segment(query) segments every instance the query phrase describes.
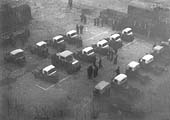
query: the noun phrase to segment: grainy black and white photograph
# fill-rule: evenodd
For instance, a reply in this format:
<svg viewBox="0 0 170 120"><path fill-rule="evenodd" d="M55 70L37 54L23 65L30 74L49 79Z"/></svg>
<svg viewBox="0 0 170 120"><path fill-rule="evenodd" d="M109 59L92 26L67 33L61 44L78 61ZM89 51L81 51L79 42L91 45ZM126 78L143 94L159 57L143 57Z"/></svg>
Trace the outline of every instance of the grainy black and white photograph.
<svg viewBox="0 0 170 120"><path fill-rule="evenodd" d="M170 120L170 0L0 0L0 120Z"/></svg>

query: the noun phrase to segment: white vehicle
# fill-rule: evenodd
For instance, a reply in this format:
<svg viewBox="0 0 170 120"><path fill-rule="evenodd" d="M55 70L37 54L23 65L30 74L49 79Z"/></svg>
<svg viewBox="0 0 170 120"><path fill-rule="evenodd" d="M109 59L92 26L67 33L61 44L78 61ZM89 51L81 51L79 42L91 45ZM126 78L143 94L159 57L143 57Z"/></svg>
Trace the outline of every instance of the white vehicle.
<svg viewBox="0 0 170 120"><path fill-rule="evenodd" d="M112 35L111 34L110 39L112 41L119 42L123 41L121 39L121 35L117 33Z"/></svg>
<svg viewBox="0 0 170 120"><path fill-rule="evenodd" d="M82 54L85 55L90 56L94 54L94 49L91 47L87 47L82 50Z"/></svg>
<svg viewBox="0 0 170 120"><path fill-rule="evenodd" d="M52 40L53 43L59 43L57 44L62 43L64 42L64 37L61 35L57 35L59 36L55 36Z"/></svg>
<svg viewBox="0 0 170 120"><path fill-rule="evenodd" d="M132 41L134 40L134 35L132 29L133 28L128 28L130 27L126 28L123 30L122 31L122 35L121 36L122 40L131 42Z"/></svg>
<svg viewBox="0 0 170 120"><path fill-rule="evenodd" d="M51 76L56 73L56 71L55 67L56 66L50 65L48 66L43 69L42 70L42 74L47 76Z"/></svg>
<svg viewBox="0 0 170 120"><path fill-rule="evenodd" d="M94 93L95 92L97 94L103 94L109 90L111 86L109 82L104 81L100 81L95 87Z"/></svg>
<svg viewBox="0 0 170 120"><path fill-rule="evenodd" d="M127 66L127 69L130 69L131 71L135 71L140 67L140 63L135 61L131 61Z"/></svg>
<svg viewBox="0 0 170 120"><path fill-rule="evenodd" d="M37 43L36 44L37 47L42 47L47 45L48 44L44 41L41 41Z"/></svg>
<svg viewBox="0 0 170 120"><path fill-rule="evenodd" d="M147 54L141 58L140 61L141 62L145 64L149 64L149 63L153 62L154 58L154 56L150 54Z"/></svg>
<svg viewBox="0 0 170 120"><path fill-rule="evenodd" d="M97 47L104 48L108 48L109 47L108 42L107 40L102 40L98 42L97 43Z"/></svg>
<svg viewBox="0 0 170 120"><path fill-rule="evenodd" d="M66 36L70 38L74 38L78 37L77 31L76 30L72 30L68 32L67 31Z"/></svg>
<svg viewBox="0 0 170 120"><path fill-rule="evenodd" d="M124 84L127 80L127 75L123 74L120 74L116 76L112 81L113 83L117 85L121 85Z"/></svg>
<svg viewBox="0 0 170 120"><path fill-rule="evenodd" d="M156 45L153 49L153 52L157 54L161 53L162 52L164 47L160 45Z"/></svg>

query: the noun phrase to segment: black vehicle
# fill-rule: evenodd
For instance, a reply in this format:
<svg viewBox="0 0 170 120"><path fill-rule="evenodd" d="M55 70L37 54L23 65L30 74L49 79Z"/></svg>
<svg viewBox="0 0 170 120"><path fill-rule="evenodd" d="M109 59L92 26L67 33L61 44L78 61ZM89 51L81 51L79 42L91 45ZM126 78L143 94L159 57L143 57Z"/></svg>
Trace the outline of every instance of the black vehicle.
<svg viewBox="0 0 170 120"><path fill-rule="evenodd" d="M47 58L49 54L48 51L47 43L43 41L36 43L36 45L31 47L30 50L32 54L35 54L41 57Z"/></svg>
<svg viewBox="0 0 170 120"><path fill-rule="evenodd" d="M77 60L73 57L73 53L71 51L65 50L65 51L58 53L57 53L53 55L52 54L51 60L52 64L56 67L64 68L67 72L68 73L70 74L76 72L80 70L81 66L78 60Z"/></svg>
<svg viewBox="0 0 170 120"><path fill-rule="evenodd" d="M53 47L53 48L57 49L58 52L60 52L64 51L66 47L64 37L61 35L59 35L50 40L46 40L46 41L48 45Z"/></svg>
<svg viewBox="0 0 170 120"><path fill-rule="evenodd" d="M68 32L67 32L65 36L65 41L69 43L70 44L77 45L77 47L82 47L83 46L83 42L81 37L77 34L76 30L72 30Z"/></svg>
<svg viewBox="0 0 170 120"><path fill-rule="evenodd" d="M121 37L122 40L128 42L132 42L134 39L134 35L132 29L133 28L126 28L122 30Z"/></svg>
<svg viewBox="0 0 170 120"><path fill-rule="evenodd" d="M15 49L17 50L14 50L6 54L4 57L5 62L10 63L12 63L20 65L24 65L26 61L25 55L24 54L24 50L20 49Z"/></svg>
<svg viewBox="0 0 170 120"><path fill-rule="evenodd" d="M56 72L57 72L55 66L51 65L48 66L42 69L36 69L36 70L32 72L35 78L45 80L51 82L57 82L58 80L58 76Z"/></svg>
<svg viewBox="0 0 170 120"><path fill-rule="evenodd" d="M112 35L108 38L104 38L109 42L109 46L115 50L116 50L120 49L123 45L121 38L121 34L119 33L117 33Z"/></svg>
<svg viewBox="0 0 170 120"><path fill-rule="evenodd" d="M93 48L91 47L87 47L83 49L79 51L78 51L74 54L75 58L79 60L92 63L96 61L96 55Z"/></svg>
<svg viewBox="0 0 170 120"><path fill-rule="evenodd" d="M98 42L97 43L97 44L92 45L93 48L95 53L98 53L102 55L107 55L107 54L109 50L109 45L107 40L104 39Z"/></svg>

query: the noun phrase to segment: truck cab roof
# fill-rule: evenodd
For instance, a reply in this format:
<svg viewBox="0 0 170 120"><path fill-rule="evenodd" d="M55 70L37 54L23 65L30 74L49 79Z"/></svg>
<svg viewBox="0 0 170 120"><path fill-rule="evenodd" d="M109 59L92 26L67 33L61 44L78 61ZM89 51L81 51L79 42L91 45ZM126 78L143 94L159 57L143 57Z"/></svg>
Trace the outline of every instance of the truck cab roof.
<svg viewBox="0 0 170 120"><path fill-rule="evenodd" d="M132 28L128 27L122 30L123 34L125 31L127 33L132 31Z"/></svg>
<svg viewBox="0 0 170 120"><path fill-rule="evenodd" d="M57 35L59 36L55 36L53 39L53 41L63 42L64 40L62 35Z"/></svg>
<svg viewBox="0 0 170 120"><path fill-rule="evenodd" d="M56 53L65 58L73 54L74 53L68 50L65 50L65 51L58 53Z"/></svg>
<svg viewBox="0 0 170 120"><path fill-rule="evenodd" d="M120 34L116 33L110 36L111 41L113 39L117 42L121 41L121 38Z"/></svg>
<svg viewBox="0 0 170 120"><path fill-rule="evenodd" d="M97 46L102 46L103 47L107 45L108 45L108 41L106 40L102 40L98 42L97 41Z"/></svg>
<svg viewBox="0 0 170 120"><path fill-rule="evenodd" d="M82 52L88 54L89 55L94 54L93 48L91 47L87 47L83 49Z"/></svg>
<svg viewBox="0 0 170 120"><path fill-rule="evenodd" d="M159 50L163 49L163 46L159 45L156 45L153 49L153 50L157 51L161 51Z"/></svg>
<svg viewBox="0 0 170 120"><path fill-rule="evenodd" d="M103 90L105 88L110 85L110 83L105 81L100 81L95 87L95 89L99 90Z"/></svg>
<svg viewBox="0 0 170 120"><path fill-rule="evenodd" d="M47 44L45 41L41 41L37 43L35 44L40 47Z"/></svg>
<svg viewBox="0 0 170 120"><path fill-rule="evenodd" d="M121 74L117 75L114 79L113 82L116 80L118 84L121 84L123 81L127 79L127 75L123 74Z"/></svg>
<svg viewBox="0 0 170 120"><path fill-rule="evenodd" d="M17 49L15 50L14 50L10 52L12 55L16 55L16 54L24 52L25 51L21 49Z"/></svg>
<svg viewBox="0 0 170 120"><path fill-rule="evenodd" d="M71 30L67 32L67 35L77 34L77 31L75 30Z"/></svg>
<svg viewBox="0 0 170 120"><path fill-rule="evenodd" d="M51 65L50 65L46 67L42 70L48 72L50 70L55 68L55 66Z"/></svg>
<svg viewBox="0 0 170 120"><path fill-rule="evenodd" d="M150 54L146 54L146 55L142 57L142 61L143 59L146 64L147 64L153 61L154 57L154 56Z"/></svg>
<svg viewBox="0 0 170 120"><path fill-rule="evenodd" d="M131 61L128 65L128 67L133 69L140 65L139 63L135 61Z"/></svg>

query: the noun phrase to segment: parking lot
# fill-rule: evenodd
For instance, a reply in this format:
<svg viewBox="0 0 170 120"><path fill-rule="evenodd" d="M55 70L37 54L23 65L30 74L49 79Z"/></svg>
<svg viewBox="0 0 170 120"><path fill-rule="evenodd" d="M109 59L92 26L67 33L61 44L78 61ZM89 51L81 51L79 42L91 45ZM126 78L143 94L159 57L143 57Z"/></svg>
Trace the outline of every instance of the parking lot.
<svg viewBox="0 0 170 120"><path fill-rule="evenodd" d="M76 6L70 12L67 6L66 1L29 1L30 6L31 4L33 19L29 26L31 34L29 38L29 42L24 46L17 42L17 48L25 49L26 59L26 65L22 68L9 64L3 64L3 57L0 57L2 63L0 67L0 73L2 77L0 83L0 89L6 93L7 89L10 95L18 99L20 103L24 104L25 110L28 114L28 116L33 116L34 106L48 106L52 108L58 106L62 108L63 102L66 100L68 104L67 106L70 111L71 108L71 113L64 119L75 120L74 111L79 111L78 105L86 106L81 108L81 109L85 108L93 99L92 94L95 85L102 80L109 82L115 74L115 70L119 65L121 73L124 73L128 63L132 61L138 61L143 56L151 51L154 42L148 38L139 35L135 35L135 40L132 42L124 43L122 48L118 52L118 64L114 66L113 61L109 61L106 56L101 56L104 68L100 69L97 77L92 79L88 79L87 74L87 68L90 64L81 61L82 67L79 72L72 74L68 74L63 70L57 68L57 73L59 77L56 83L48 82L40 79L36 79L32 73L37 67L42 68L51 64L50 57L43 59L30 53L28 49L28 46L40 41L50 39L59 34L64 34L70 30L75 29L76 24L80 24L80 9L76 7L80 5L78 1L75 2ZM135 120L139 119L146 120L167 120L170 118L169 113L170 111L169 106L170 106L169 102L170 98L169 93L169 77L169 59L167 56L165 61L160 59L153 63L156 67L154 69L164 69L159 74L154 72L154 70L142 70L139 72L147 78L143 81L137 80L128 80L128 85L132 87L132 91L128 91L128 93L117 93L113 88L111 94L115 102L125 99L127 103L141 110L144 114L137 118L133 116L128 117L123 114L113 113L108 106L111 104L103 104L103 113L99 114L99 119L105 119L109 120L114 118L119 120L123 119L130 120ZM111 30L110 26L98 27L93 25L93 15L88 17L88 23L84 27L84 32L81 36L83 40L83 48L91 45L102 39L107 37L116 32ZM73 45L67 45L67 49L74 52L80 49ZM15 49L8 47L1 49L0 56L2 56L5 52ZM55 49L50 48L50 54L56 53ZM11 79L5 83L7 75ZM100 104L102 100L96 100L96 103ZM83 4L94 4L89 1L89 2ZM135 97L136 93L140 96ZM87 102L82 102L87 99ZM106 111L106 115L102 115L105 113ZM3 111L2 116L3 118Z"/></svg>

